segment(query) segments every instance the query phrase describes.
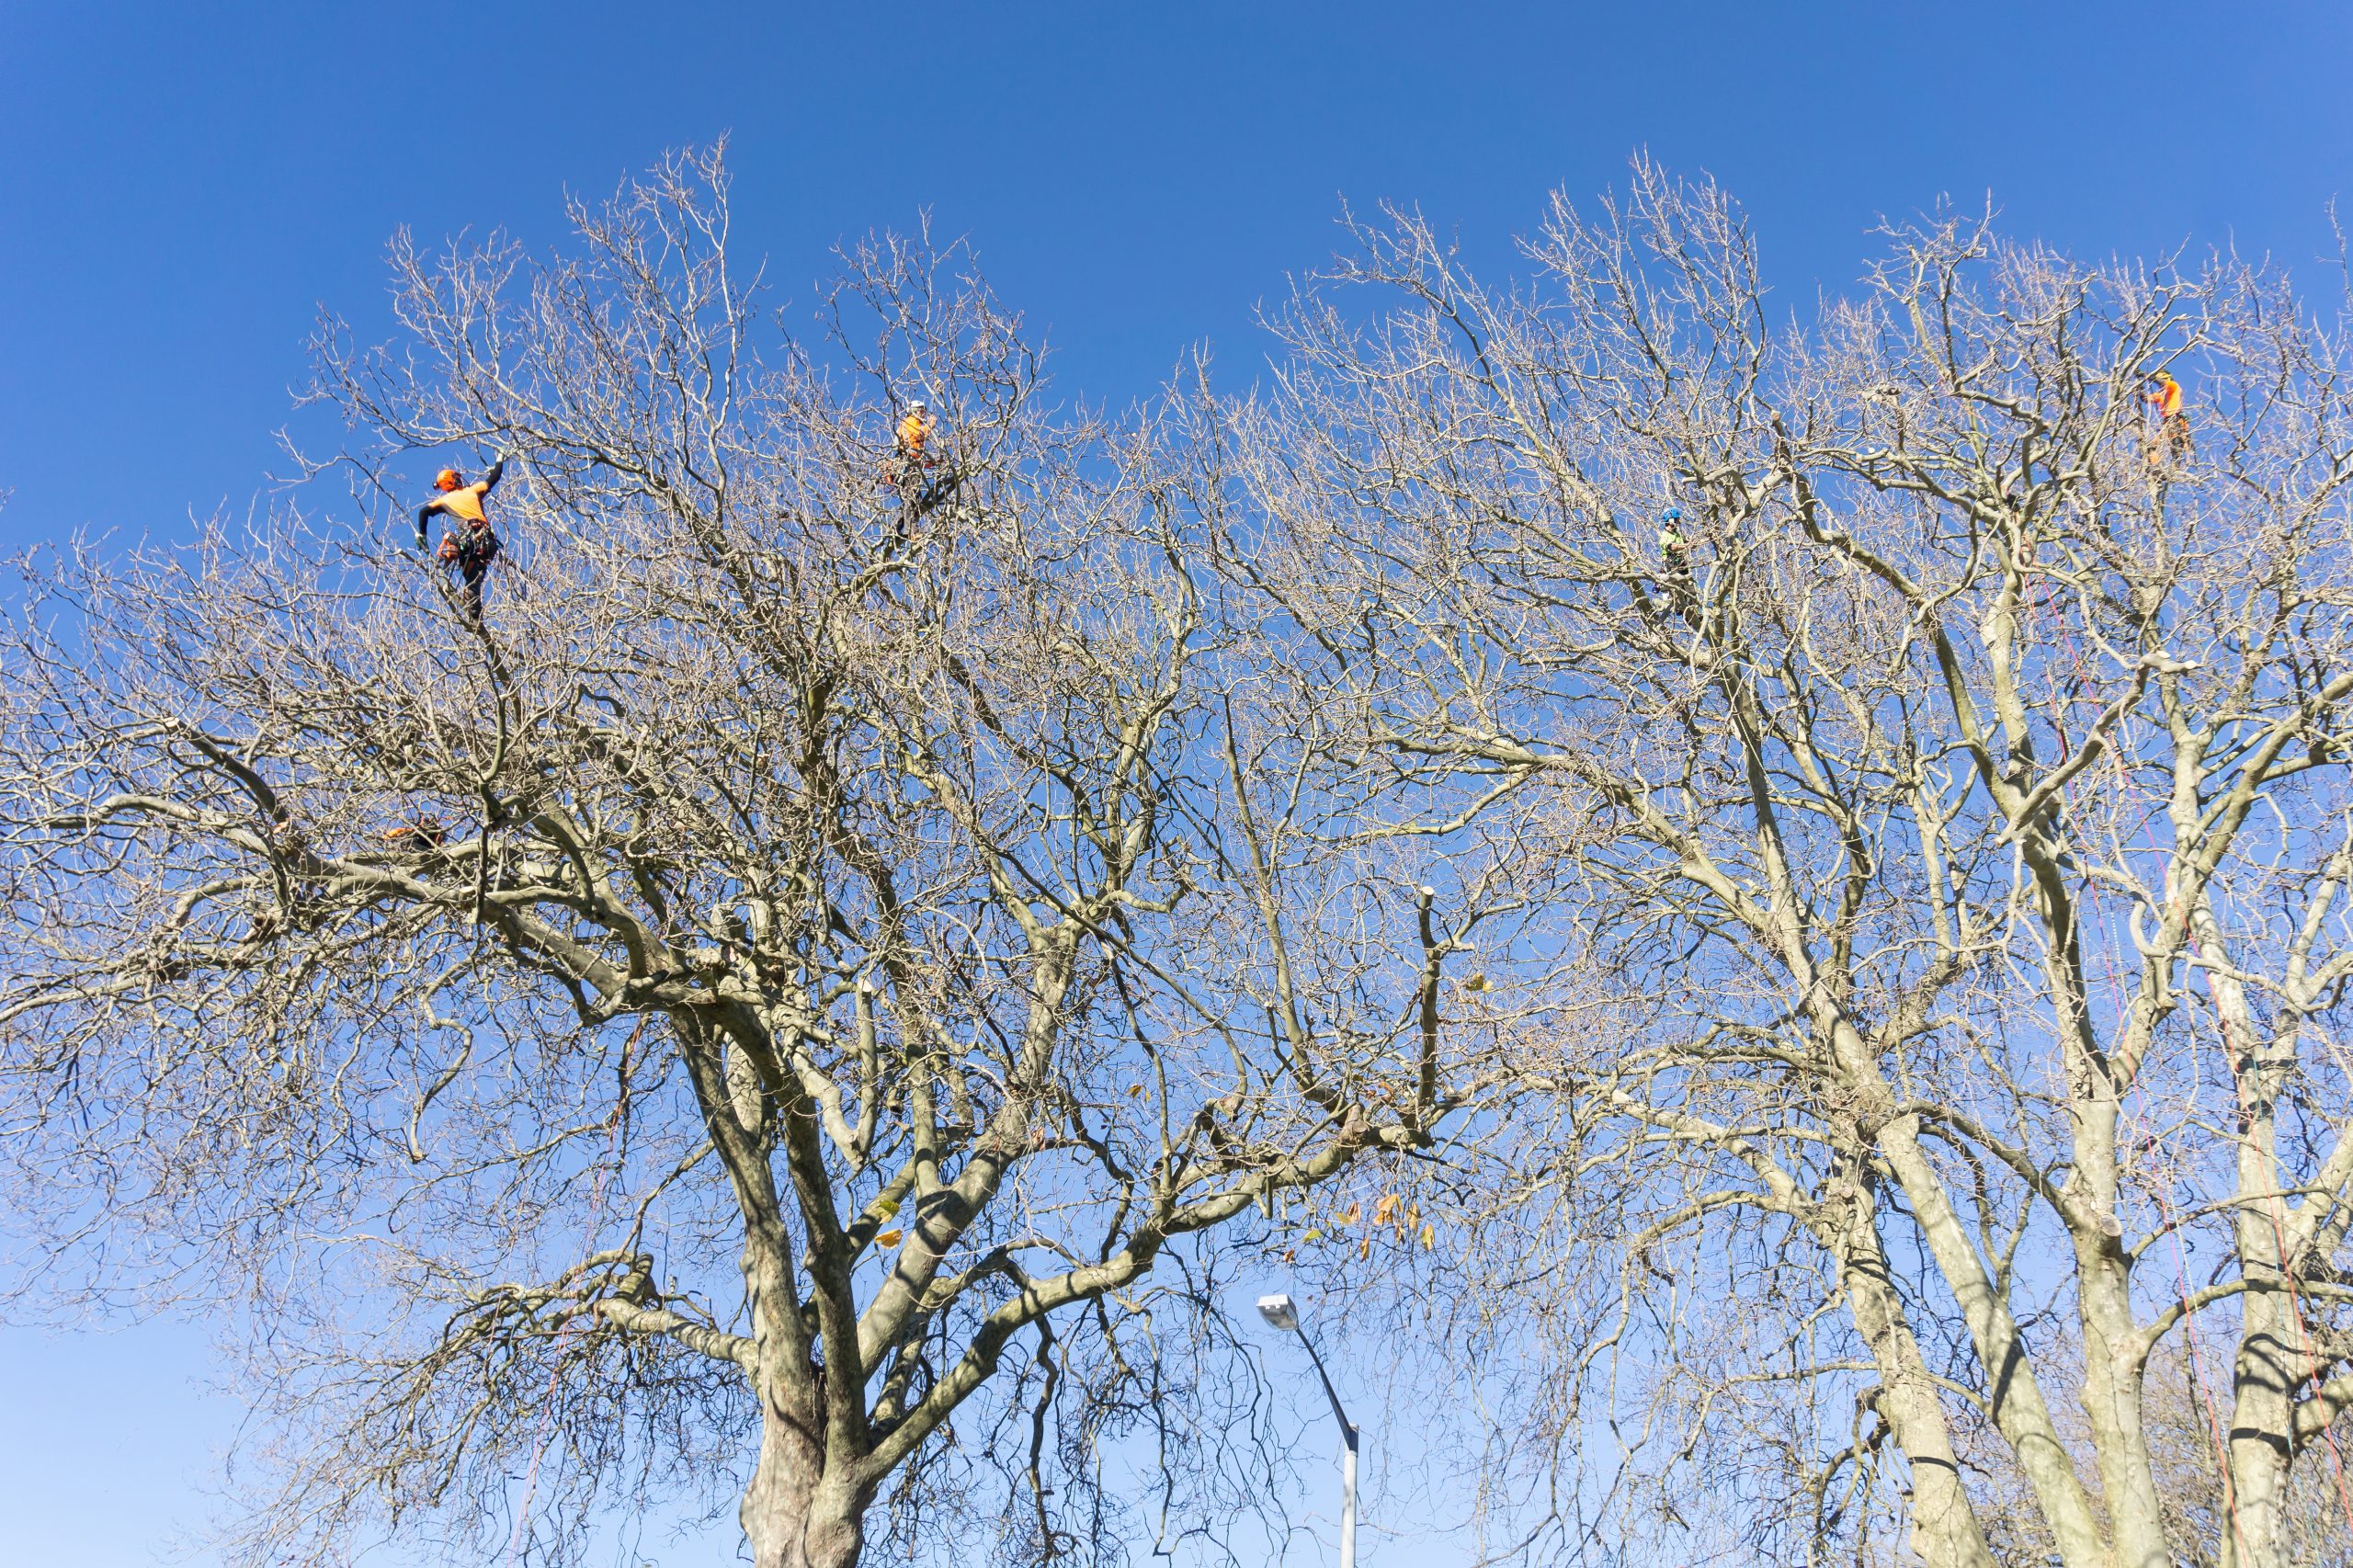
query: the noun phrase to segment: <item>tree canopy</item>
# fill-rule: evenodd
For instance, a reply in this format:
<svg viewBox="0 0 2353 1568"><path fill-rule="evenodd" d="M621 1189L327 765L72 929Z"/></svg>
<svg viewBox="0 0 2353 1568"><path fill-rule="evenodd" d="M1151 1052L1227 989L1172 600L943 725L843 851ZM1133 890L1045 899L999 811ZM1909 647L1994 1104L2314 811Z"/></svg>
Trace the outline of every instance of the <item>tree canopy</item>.
<svg viewBox="0 0 2353 1568"><path fill-rule="evenodd" d="M128 551L88 540L33 559L0 662L0 812L11 899L0 994L0 1154L31 1250L17 1299L129 1291L231 1310L269 1417L242 1560L335 1560L381 1535L560 1561L604 1512L665 1496L736 1511L758 1564L1126 1559L1279 1495L1242 1280L1281 1270L1391 1332L1433 1487L1489 1561L2346 1565L2353 1537L2353 1065L2343 1039L2353 864L2353 399L2343 319L2240 257L2083 265L1950 212L1889 228L1854 293L1782 320L1738 207L1645 163L1598 209L1555 199L1509 287L1483 284L1418 214L1386 212L1274 317L1269 372L1227 387L1200 361L1153 401L1113 415L1051 395L1041 348L958 246L884 237L848 247L805 335L730 252L716 154L677 157L574 217L566 252L394 244L396 339L322 324L313 399L346 432L266 521ZM432 469L501 459L495 559L478 596L404 540Z"/></svg>

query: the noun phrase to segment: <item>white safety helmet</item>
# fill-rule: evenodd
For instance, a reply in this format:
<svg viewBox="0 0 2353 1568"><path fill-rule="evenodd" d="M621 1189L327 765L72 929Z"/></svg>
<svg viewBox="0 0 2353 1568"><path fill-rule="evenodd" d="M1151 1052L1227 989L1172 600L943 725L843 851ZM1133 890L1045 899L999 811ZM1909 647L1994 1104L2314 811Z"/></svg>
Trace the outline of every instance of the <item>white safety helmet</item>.
<svg viewBox="0 0 2353 1568"><path fill-rule="evenodd" d="M927 403L922 399L918 398L910 400L909 406L914 412L924 412L927 410Z"/></svg>

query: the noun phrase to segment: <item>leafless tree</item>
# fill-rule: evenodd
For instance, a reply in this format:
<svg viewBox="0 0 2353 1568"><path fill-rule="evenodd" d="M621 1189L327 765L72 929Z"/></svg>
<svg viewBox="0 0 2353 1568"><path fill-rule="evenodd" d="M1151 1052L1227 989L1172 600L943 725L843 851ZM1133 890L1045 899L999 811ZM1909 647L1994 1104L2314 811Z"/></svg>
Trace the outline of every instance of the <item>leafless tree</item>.
<svg viewBox="0 0 2353 1568"><path fill-rule="evenodd" d="M2227 1363L2194 1366L2187 1344L2173 1340L2153 1353L2144 1376L2143 1415L2165 1524L2184 1568L2214 1568L2234 1502L2226 1466L2216 1461L2228 1443L2222 1423L2228 1415L2211 1393L2231 1382ZM2055 1546L2006 1444L1964 1409L1956 1434L1963 1464L1974 1476L1973 1488L1990 1547L2002 1562L2049 1562L2056 1557ZM2329 1568L2346 1562L2353 1548L2347 1536L2341 1498L2330 1465L2295 1466L2279 1507L2278 1547L2281 1561L2305 1568ZM2062 1403L2054 1414L2081 1455L2086 1453L2080 1410ZM2043 1355L2054 1372L2080 1378L2063 1339ZM2097 1477L2086 1471L2086 1484L2097 1485Z"/></svg>
<svg viewBox="0 0 2353 1568"><path fill-rule="evenodd" d="M1955 1436L1970 1421L1997 1440L2051 1560L2075 1568L2299 1562L2282 1500L2323 1476L2335 1506L2353 1390L2353 1090L2346 1034L2353 830L2345 704L2353 681L2353 406L2346 327L2260 265L2082 265L1949 213L1889 230L1855 297L1776 321L1745 219L1724 196L1638 163L1630 195L1586 212L1557 199L1510 289L1484 286L1416 214L1357 223L1350 256L1280 315L1274 380L1230 406L1217 463L1225 580L1267 606L1255 633L1327 736L1315 784L1335 846L1412 842L1438 868L1441 903L1475 878L1493 890L1486 994L1450 998L1449 1021L1540 1001L1565 973L1604 989L1623 1029L1508 1029L1518 1079L1556 1096L1552 1118L1523 1117L1519 1183L1456 1187L1467 1263L1519 1300L1607 1331L1547 1351L1554 1386L1496 1405L1521 1426L1508 1461L1581 1450L1583 1476L1497 1516L1497 1549L1541 1558L1700 1538L1661 1510L1708 1494L1737 1502L1709 1551L1782 1561L1886 1558L1881 1512L1899 1494L1919 1561L1990 1564L1994 1490ZM2152 1359L2193 1338L2229 1376L2194 1393L2227 1453L2163 1453L2150 1416ZM2214 1464L2211 1517L2169 1509L2167 1476ZM2152 418L2148 378L2168 366L2189 389L2186 429Z"/></svg>
<svg viewBox="0 0 2353 1568"><path fill-rule="evenodd" d="M376 1532L444 1544L457 1559L560 1561L602 1508L730 1493L761 1568L855 1562L870 1539L926 1561L1114 1559L1154 1512L1099 1485L1108 1445L1159 1454L1165 1510L1261 1491L1222 1441L1263 1415L1223 1325L1228 1263L1219 1234L1445 1136L1478 1074L1427 1005L1456 949L1429 895L1308 844L1262 676L1228 657L1186 519L1199 472L1179 415L1108 419L1048 404L1038 351L954 249L882 240L849 250L808 344L772 327L756 279L729 269L725 190L716 155L674 158L603 205L574 205L572 252L536 261L505 242L393 255L399 339L379 350L323 326L317 397L350 432L298 495L347 475L366 524L339 505L128 553L88 544L31 561L0 666L8 910L0 1020L0 1151L34 1249L17 1300L126 1292L218 1305L246 1331L265 1433L241 1461L266 1481L236 1539L242 1562L337 1561ZM506 543L479 607L403 542L432 466L508 454L490 513ZM922 461L892 449L901 402L922 395L938 423Z"/></svg>

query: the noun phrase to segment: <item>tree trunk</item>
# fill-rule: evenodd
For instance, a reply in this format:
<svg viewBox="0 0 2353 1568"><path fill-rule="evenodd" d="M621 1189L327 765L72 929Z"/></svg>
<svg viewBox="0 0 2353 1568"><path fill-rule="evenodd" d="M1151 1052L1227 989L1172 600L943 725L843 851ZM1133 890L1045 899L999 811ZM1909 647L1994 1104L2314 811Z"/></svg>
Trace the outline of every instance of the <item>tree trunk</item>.
<svg viewBox="0 0 2353 1568"><path fill-rule="evenodd" d="M756 1568L855 1568L862 1553L865 1498L836 1476L827 1476L821 1456L821 1439L804 1432L775 1402L766 1400L759 1459L738 1513Z"/></svg>
<svg viewBox="0 0 2353 1568"><path fill-rule="evenodd" d="M2105 1568L2109 1557L2083 1486L2046 1403L2022 1335L1916 1141L1916 1119L1907 1118L1881 1131L1880 1143L1909 1200L1933 1259L1963 1312L1988 1385L1992 1417L2028 1480L2063 1562L2070 1568Z"/></svg>
<svg viewBox="0 0 2353 1568"><path fill-rule="evenodd" d="M2234 1369L2234 1403L2227 1441L2227 1505L2220 1557L2226 1568L2284 1568L2288 1562L2282 1517L2292 1457L2291 1434L2296 1387L2313 1369L2300 1352L2294 1298L2280 1288L2288 1284L2276 1104L2295 1055L2296 1017L2290 1013L2274 1036L2258 1031L2243 983L2235 975L2210 969L2207 980L2237 1082L2241 1118L2236 1175L2239 1199L2234 1228L2241 1278L2251 1287L2239 1300L2241 1324ZM2203 949L2230 964L2237 961L2208 903L2199 904L2193 928Z"/></svg>
<svg viewBox="0 0 2353 1568"><path fill-rule="evenodd" d="M2295 1351L2286 1297L2272 1292L2249 1292L2244 1299L2242 1334L2234 1369L2234 1397L2229 1435L2230 1509L2225 1522L2222 1560L2227 1568L2285 1568L2281 1517L2290 1470L2293 1387L2303 1359Z"/></svg>
<svg viewBox="0 0 2353 1568"><path fill-rule="evenodd" d="M2111 1527L2117 1568L2171 1568L2176 1560L2167 1542L2143 1415L2143 1381L2146 1371L2138 1327L2131 1310L2128 1275L2120 1244L2113 1236L2075 1234L2078 1279L2078 1308L2086 1344L2084 1403ZM2113 1212L2113 1187L2097 1190L2102 1211Z"/></svg>
<svg viewBox="0 0 2353 1568"><path fill-rule="evenodd" d="M2297 1385L2312 1372L2311 1360L2301 1352L2293 1298L2280 1288L2287 1282L2275 1198L2255 1202L2255 1195L2274 1192L2280 1178L2274 1155L2274 1133L2267 1083L2241 1087L2248 1107L2248 1131L2240 1153L2239 1189L2244 1198L2236 1226L2240 1270L2248 1284L2272 1288L2248 1290L2240 1299L2241 1324L2234 1369L2234 1399L2228 1442L2230 1504L2222 1560L2231 1568L2281 1568L2286 1562L2282 1516L2290 1466L2294 1400Z"/></svg>
<svg viewBox="0 0 2353 1568"><path fill-rule="evenodd" d="M1973 1508L1963 1489L1945 1414L1892 1283L1864 1201L1854 1202L1843 1247L1843 1281L1857 1326L1871 1350L1882 1382L1877 1402L1912 1471L1911 1516L1914 1550L1929 1568L1996 1568Z"/></svg>

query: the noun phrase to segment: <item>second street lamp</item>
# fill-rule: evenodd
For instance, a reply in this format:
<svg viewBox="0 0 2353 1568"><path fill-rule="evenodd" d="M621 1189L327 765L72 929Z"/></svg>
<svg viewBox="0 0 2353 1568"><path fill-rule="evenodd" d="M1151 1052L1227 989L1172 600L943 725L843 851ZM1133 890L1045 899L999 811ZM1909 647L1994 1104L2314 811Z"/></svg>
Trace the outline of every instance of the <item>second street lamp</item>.
<svg viewBox="0 0 2353 1568"><path fill-rule="evenodd" d="M1358 1450L1358 1431L1349 1421L1312 1341L1301 1325L1294 1303L1287 1294L1275 1294L1259 1298L1256 1308L1268 1324L1279 1331L1297 1334L1307 1349L1340 1426L1343 1439L1343 1495L1339 1539L1339 1568L1354 1568L1357 1514L1357 1479Z"/></svg>

